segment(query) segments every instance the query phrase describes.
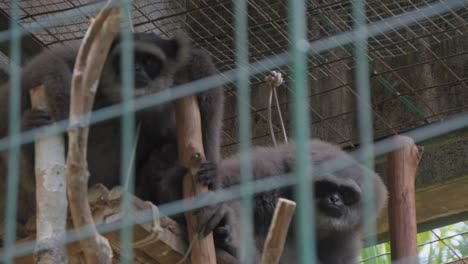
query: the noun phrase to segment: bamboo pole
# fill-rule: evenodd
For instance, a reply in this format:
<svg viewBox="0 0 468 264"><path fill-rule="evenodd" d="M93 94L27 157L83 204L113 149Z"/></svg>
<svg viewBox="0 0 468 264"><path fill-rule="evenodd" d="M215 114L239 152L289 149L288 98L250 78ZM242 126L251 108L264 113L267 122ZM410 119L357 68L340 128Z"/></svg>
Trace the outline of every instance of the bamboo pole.
<svg viewBox="0 0 468 264"><path fill-rule="evenodd" d="M415 193L415 183L417 167L421 158L422 152L415 144L411 138L403 136L397 136L396 141L405 145L403 147L389 154L387 163L388 171L389 207L388 205L392 261L397 260L410 258L414 260L410 263L417 263L416 257L418 253L417 250L417 229L416 216Z"/></svg>
<svg viewBox="0 0 468 264"><path fill-rule="evenodd" d="M91 111L101 72L112 42L119 30L120 12L118 7L109 8L114 1L110 0L97 16L86 33L76 59L72 80L71 93L70 113L69 144L67 166L68 194L73 223L75 228L84 228L93 234L80 241L87 263L112 263L112 250L107 239L100 235L95 228L87 196L88 179L89 175L86 159L88 134L89 130L87 117Z"/></svg>
<svg viewBox="0 0 468 264"><path fill-rule="evenodd" d="M37 241L35 253L35 262L43 264L50 263L68 263L67 253L63 243L65 237L67 216L67 207L65 163L64 143L63 135L53 135L35 140L35 163L36 185L36 194L37 214L36 218L37 234ZM30 90L30 95L32 108L48 111L47 100L45 93L45 87L41 85Z"/></svg>
<svg viewBox="0 0 468 264"><path fill-rule="evenodd" d="M196 175L200 166L205 159L202 137L200 113L198 103L196 96L190 96L176 100L176 112L177 136L179 159L181 164L189 168L188 174L184 177L183 184L183 192L185 198L191 197L208 190L208 188L198 183L196 179ZM205 237L198 238L194 241L191 253L191 264L212 264L216 263L216 258L213 238L211 233ZM186 212L185 214L187 221L187 227L189 235L189 241L193 240L196 234L198 225L197 217L191 212Z"/></svg>
<svg viewBox="0 0 468 264"><path fill-rule="evenodd" d="M273 217L267 237L265 241L261 263L264 264L275 264L279 263L282 254L288 231L296 206L296 202L281 198L277 202Z"/></svg>

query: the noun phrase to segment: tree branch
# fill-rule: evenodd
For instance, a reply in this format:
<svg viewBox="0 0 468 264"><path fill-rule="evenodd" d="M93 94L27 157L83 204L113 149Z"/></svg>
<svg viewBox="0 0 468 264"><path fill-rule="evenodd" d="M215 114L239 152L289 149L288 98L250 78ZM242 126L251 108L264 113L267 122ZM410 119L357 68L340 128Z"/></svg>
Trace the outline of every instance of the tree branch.
<svg viewBox="0 0 468 264"><path fill-rule="evenodd" d="M67 206L65 164L64 144L62 135L53 135L35 140L35 163L36 185L36 194L37 214L36 218L37 232L37 240L35 258L35 263L68 263L66 249L62 243L65 237L67 216ZM33 108L48 111L48 105L44 87L45 86L41 85L30 90L31 104Z"/></svg>
<svg viewBox="0 0 468 264"><path fill-rule="evenodd" d="M101 72L112 42L119 30L120 12L118 7L108 8L114 2L110 0L97 16L88 30L84 38L76 59L72 81L70 113L69 143L67 167L68 193L73 224L75 228L87 227L93 232L94 236L81 240L80 243L88 263L111 263L112 257L112 251L107 239L100 235L95 228L87 197L88 179L89 175L86 158L89 124L88 118L91 111Z"/></svg>
<svg viewBox="0 0 468 264"><path fill-rule="evenodd" d="M200 113L198 103L196 96L190 96L176 100L176 113L177 137L179 157L180 163L190 169L188 173L184 178L183 183L183 192L185 198L191 197L208 190L208 188L198 183L196 179L196 175L200 166L205 159L202 137ZM191 255L191 264L212 264L216 263L216 257L212 233L205 237L196 239L193 245ZM191 212L186 212L185 214L187 221L187 227L189 235L189 241L192 241L197 232L198 222L196 216Z"/></svg>

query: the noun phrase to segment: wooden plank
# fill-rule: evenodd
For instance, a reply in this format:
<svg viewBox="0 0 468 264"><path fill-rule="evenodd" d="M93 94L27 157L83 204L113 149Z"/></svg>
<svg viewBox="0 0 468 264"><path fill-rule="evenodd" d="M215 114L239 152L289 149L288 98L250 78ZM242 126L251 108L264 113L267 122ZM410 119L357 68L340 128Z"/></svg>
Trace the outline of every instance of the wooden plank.
<svg viewBox="0 0 468 264"><path fill-rule="evenodd" d="M443 185L436 186L416 191L416 217L418 225L424 223L457 214L461 213L468 212L468 199L460 199L460 197L468 197L468 178L457 179L456 181L448 182ZM388 232L388 217L387 210L384 210L378 221L378 233L381 234Z"/></svg>
<svg viewBox="0 0 468 264"><path fill-rule="evenodd" d="M280 198L277 203L274 213L273 217L267 237L265 241L261 264L275 264L279 263L283 250L290 224L293 217L296 206L296 202L286 199Z"/></svg>

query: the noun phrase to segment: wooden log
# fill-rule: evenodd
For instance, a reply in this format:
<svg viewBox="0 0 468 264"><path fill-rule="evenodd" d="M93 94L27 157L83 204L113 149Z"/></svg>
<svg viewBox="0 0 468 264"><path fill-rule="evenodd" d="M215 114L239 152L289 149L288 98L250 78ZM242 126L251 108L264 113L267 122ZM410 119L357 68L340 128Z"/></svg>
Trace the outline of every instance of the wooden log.
<svg viewBox="0 0 468 264"><path fill-rule="evenodd" d="M273 217L267 237L265 241L261 263L264 264L274 264L279 263L282 254L288 231L289 227L291 221L296 207L296 202L292 201L286 199L280 198L277 203Z"/></svg>
<svg viewBox="0 0 468 264"><path fill-rule="evenodd" d="M388 167L389 211L390 236L391 244L392 260L406 259L417 256L417 234L416 215L415 192L415 180L417 167L421 157L421 153L411 138L402 136L397 136L395 140L404 142L405 146L393 152L388 155Z"/></svg>
<svg viewBox="0 0 468 264"><path fill-rule="evenodd" d="M90 114L102 69L112 42L119 30L120 23L120 11L117 5L113 5L115 1L109 0L107 4L100 12L92 23L84 38L76 59L72 78L70 108L70 121L67 168L68 192L71 214L75 228L85 228L94 234L80 241L87 263L111 263L112 257L112 251L107 239L97 233L94 224L87 197L88 173L86 157L88 134L88 120L83 118Z"/></svg>
<svg viewBox="0 0 468 264"><path fill-rule="evenodd" d="M35 164L36 186L36 205L37 211L36 222L37 228L36 263L68 263L66 251L63 242L65 237L68 205L66 191L65 156L63 135L53 135L35 140ZM47 100L45 93L45 87L41 85L30 90L30 95L32 108L48 111Z"/></svg>
<svg viewBox="0 0 468 264"><path fill-rule="evenodd" d="M177 134L178 150L180 163L190 169L188 173L184 178L183 183L183 189L184 197L188 198L207 191L208 188L198 183L196 179L196 175L200 166L205 159L202 137L201 125L201 121L198 103L196 96L190 96L176 100L176 114ZM212 233L204 237L200 237L194 241L191 253L191 264L211 264L216 263L216 257ZM193 240L197 232L198 223L197 218L192 212L186 212L187 226L190 241Z"/></svg>

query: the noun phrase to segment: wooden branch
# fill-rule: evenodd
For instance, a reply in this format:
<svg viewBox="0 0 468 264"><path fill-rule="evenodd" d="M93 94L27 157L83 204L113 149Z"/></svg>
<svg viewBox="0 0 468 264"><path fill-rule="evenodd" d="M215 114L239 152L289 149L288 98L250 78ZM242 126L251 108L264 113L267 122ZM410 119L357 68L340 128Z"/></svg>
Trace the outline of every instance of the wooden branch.
<svg viewBox="0 0 468 264"><path fill-rule="evenodd" d="M388 168L389 210L390 236L391 244L392 260L396 260L411 257L417 256L417 233L416 216L415 193L415 180L417 167L421 157L421 153L411 138L397 135L396 140L405 142L405 146L389 154L387 164Z"/></svg>
<svg viewBox="0 0 468 264"><path fill-rule="evenodd" d="M69 263L63 242L65 237L67 217L67 206L65 164L64 144L62 135L53 135L35 140L35 163L36 185L36 194L37 214L36 218L37 232L37 240L35 256L37 263ZM41 85L30 90L30 95L32 108L48 111L47 100L45 93L45 87Z"/></svg>
<svg viewBox="0 0 468 264"><path fill-rule="evenodd" d="M75 62L71 88L69 143L67 166L68 194L70 205L71 214L75 228L80 228L85 227L91 230L94 235L80 241L87 263L111 263L112 257L112 251L108 241L96 231L87 198L88 173L86 158L88 134L88 120L84 118L91 112L95 94L97 89L99 78L111 44L119 29L120 13L119 7L109 8L113 1L109 1L107 5L100 12L89 28L84 38Z"/></svg>
<svg viewBox="0 0 468 264"><path fill-rule="evenodd" d="M202 140L201 122L198 102L196 96L189 96L176 101L176 114L177 134L178 150L180 163L190 169L188 173L184 178L183 183L183 192L185 198L191 197L208 190L208 188L198 183L196 179L196 175L200 166L205 159L204 150ZM193 245L191 255L191 264L209 264L216 263L216 258L212 233L205 237L197 239ZM185 214L187 221L187 227L189 235L189 241L192 241L197 231L198 223L196 216L191 212L186 212Z"/></svg>
<svg viewBox="0 0 468 264"><path fill-rule="evenodd" d="M279 263L282 254L288 231L289 227L291 221L296 207L296 202L292 201L286 199L280 198L277 203L273 217L267 237L265 241L261 263L264 264L274 264Z"/></svg>

